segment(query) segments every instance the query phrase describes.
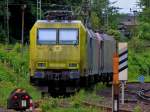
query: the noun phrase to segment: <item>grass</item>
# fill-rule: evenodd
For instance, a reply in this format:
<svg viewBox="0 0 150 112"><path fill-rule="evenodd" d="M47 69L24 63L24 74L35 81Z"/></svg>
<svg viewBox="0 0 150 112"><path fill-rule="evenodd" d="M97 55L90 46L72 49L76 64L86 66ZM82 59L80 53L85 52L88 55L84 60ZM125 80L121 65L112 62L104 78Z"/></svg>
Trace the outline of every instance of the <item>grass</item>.
<svg viewBox="0 0 150 112"><path fill-rule="evenodd" d="M150 82L150 48L146 48L148 49L144 49L144 51L139 52L135 52L135 51L131 49L130 51L129 49L129 58L128 62L129 67L128 71L129 69L128 79L129 77L129 82L136 82L138 81L138 77L141 75L144 75L145 79L145 82Z"/></svg>
<svg viewBox="0 0 150 112"><path fill-rule="evenodd" d="M5 107L6 107L7 101L8 95L9 97L10 92L17 88L22 88L26 90L32 97L35 101L35 99L40 99L40 92L33 87L29 84L28 75L28 52L26 48L24 48L24 53L22 56L21 53L19 51L20 48L18 47L21 45L17 44L15 46L11 46L10 44L9 48L14 48L10 51L5 50L5 46L0 45L0 79L0 106Z"/></svg>
<svg viewBox="0 0 150 112"><path fill-rule="evenodd" d="M85 101L98 102L102 100L104 98L96 94L97 90L99 90L105 88L105 86L101 84L98 84L92 87L94 88L91 91L89 90L82 89L74 95L70 96L72 97L62 98L63 97L57 98L46 98L43 102L41 106L42 110L42 112L101 112L103 111L97 108L91 107L86 107L82 104L84 100ZM62 106L63 104L63 108ZM48 111L49 110L51 111Z"/></svg>
<svg viewBox="0 0 150 112"><path fill-rule="evenodd" d="M3 46L1 46L0 51L0 95L1 99L0 100L0 106L5 107L6 107L7 99L11 91L15 89L16 88L23 88L33 97L34 101L35 99L40 100L40 92L34 88L35 87L30 86L28 78L29 77L27 71L28 73L28 51L26 47L23 55L21 55L20 48L19 44L18 44L14 46L9 46L14 49L10 50L12 51L3 50L6 48ZM81 102L87 99L93 99L93 101L100 101L102 98L100 96L96 95L96 91L101 88L103 88L103 86L98 84L90 91L87 91L83 89L78 92L74 95L68 98L61 98L63 97L57 98L49 98L43 99L41 105L40 103L40 108L41 106L43 112L48 112L49 109L52 112L96 112L101 112L101 111L97 109L92 107L88 108L83 106ZM69 107L65 108L60 106L60 104L66 102L68 102L69 103L65 105ZM24 69L19 69L22 68Z"/></svg>
<svg viewBox="0 0 150 112"><path fill-rule="evenodd" d="M134 110L134 112L142 112L141 108L139 107L141 106L136 106Z"/></svg>
<svg viewBox="0 0 150 112"><path fill-rule="evenodd" d="M90 108L85 107L81 107L75 108L71 107L73 108L58 108L52 109L48 111L45 111L46 112L101 112L103 111L99 110L96 108L88 107ZM43 112L44 112L44 111L43 111Z"/></svg>
<svg viewBox="0 0 150 112"><path fill-rule="evenodd" d="M9 52L4 50L5 47L2 45L0 45L0 73L0 106L6 107L7 99L9 95L12 90L19 87L27 90L33 98L34 100L36 99L41 100L40 97L40 92L34 88L35 87L30 86L28 78L28 50L29 49L25 48L23 56L21 55L20 50L20 45L18 44L14 46L10 45L10 47L14 49L13 50ZM88 90L82 89L74 95L68 98L61 98L63 97L57 98L47 98L43 100L40 106L41 107L43 112L54 112L101 112L101 110L97 109L98 108L88 107L88 108L82 105L82 101L89 101L98 102L104 99L103 98L103 97L98 96L96 92L98 90L103 89L106 87L105 86L101 84L97 84L97 85ZM129 50L129 81L132 82L138 81L138 76L141 74L145 75L146 82L150 81L150 76L149 72L150 68L150 49L146 49L145 52L136 53L134 50ZM65 103L66 107L65 108L61 106L61 103Z"/></svg>
<svg viewBox="0 0 150 112"><path fill-rule="evenodd" d="M0 74L0 98L1 96L0 101L0 106L5 107L7 103L7 99L11 91L12 91L16 88L23 88L31 95L34 100L37 99L41 98L40 97L40 93L37 91L39 90L37 90L29 84L27 80L22 77L18 76L20 74L16 74L13 70L9 69L6 65L5 67L1 62L0 65L0 69L1 67ZM20 79L17 79L18 78Z"/></svg>

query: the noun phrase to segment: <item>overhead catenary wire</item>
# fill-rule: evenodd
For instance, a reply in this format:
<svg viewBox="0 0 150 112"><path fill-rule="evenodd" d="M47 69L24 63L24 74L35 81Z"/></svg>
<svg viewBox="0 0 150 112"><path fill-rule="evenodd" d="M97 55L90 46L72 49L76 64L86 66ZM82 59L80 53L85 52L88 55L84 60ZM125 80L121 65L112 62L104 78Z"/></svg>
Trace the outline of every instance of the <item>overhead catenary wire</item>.
<svg viewBox="0 0 150 112"><path fill-rule="evenodd" d="M21 6L25 4L28 6L37 6L37 4L35 3L29 3L31 4L27 3L14 3L16 2L12 3L8 2L8 6L12 6L10 5L15 6ZM56 4L46 3L41 3L41 6L48 6L52 7ZM2 6L6 5L4 3L0 1L0 5L4 5ZM77 6L70 6L74 8L79 7ZM66 6L64 5L56 5L59 6Z"/></svg>
<svg viewBox="0 0 150 112"><path fill-rule="evenodd" d="M16 2L12 3L8 2L9 5L25 5L23 4L30 5L35 5L36 6L38 4L34 3L29 3L31 4L27 3L14 3ZM45 6L49 5L54 6L56 4L46 3L41 3L41 5L47 5ZM2 3L0 0L0 5L5 5L3 1ZM56 5L59 6L65 6L63 5Z"/></svg>

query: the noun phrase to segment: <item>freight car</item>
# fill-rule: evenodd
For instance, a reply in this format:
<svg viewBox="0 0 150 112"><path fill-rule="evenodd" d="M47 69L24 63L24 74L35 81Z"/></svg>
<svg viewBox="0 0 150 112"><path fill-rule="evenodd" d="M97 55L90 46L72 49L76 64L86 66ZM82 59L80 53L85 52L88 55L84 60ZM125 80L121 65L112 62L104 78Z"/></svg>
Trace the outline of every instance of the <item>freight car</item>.
<svg viewBox="0 0 150 112"><path fill-rule="evenodd" d="M110 82L112 79L112 58L115 51L115 41L112 37L105 34L96 33L92 30L87 28L81 21L77 20L38 20L33 26L30 32L30 64L29 68L30 72L30 81L34 84L42 86L48 86L50 92L61 92L59 91L68 92L74 92L82 85L88 85L97 81Z"/></svg>

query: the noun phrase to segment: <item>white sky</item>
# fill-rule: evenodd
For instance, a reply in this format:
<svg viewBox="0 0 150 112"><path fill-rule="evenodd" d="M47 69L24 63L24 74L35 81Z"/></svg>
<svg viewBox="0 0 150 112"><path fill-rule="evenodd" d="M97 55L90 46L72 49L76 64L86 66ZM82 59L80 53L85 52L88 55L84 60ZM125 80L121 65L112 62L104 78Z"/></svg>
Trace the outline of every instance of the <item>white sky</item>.
<svg viewBox="0 0 150 112"><path fill-rule="evenodd" d="M116 3L112 6L116 6L122 8L124 8L119 11L122 13L130 13L130 8L135 10L136 8L137 10L136 3L137 2L140 0L110 0L110 2L118 1L116 2L118 3Z"/></svg>

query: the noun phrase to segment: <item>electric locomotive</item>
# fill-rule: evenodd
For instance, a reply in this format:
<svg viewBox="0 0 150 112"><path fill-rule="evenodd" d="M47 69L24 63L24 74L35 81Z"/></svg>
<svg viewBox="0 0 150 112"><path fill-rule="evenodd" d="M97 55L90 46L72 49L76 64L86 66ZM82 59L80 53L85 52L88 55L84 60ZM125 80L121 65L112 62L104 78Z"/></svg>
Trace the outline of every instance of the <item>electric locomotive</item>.
<svg viewBox="0 0 150 112"><path fill-rule="evenodd" d="M82 85L88 85L97 81L110 82L112 79L112 58L115 51L115 41L112 37L105 34L96 33L92 30L88 28L79 20L73 20L69 18L71 17L66 15L71 12L62 12L58 11L57 17L62 19L57 19L55 14L57 12L55 11L49 12L50 13L46 20L38 20L33 26L30 32L30 62L29 66L30 74L30 81L34 84L42 86L48 86L50 92L61 92L59 91L68 92L74 92ZM53 15L49 15L52 14L53 12Z"/></svg>

